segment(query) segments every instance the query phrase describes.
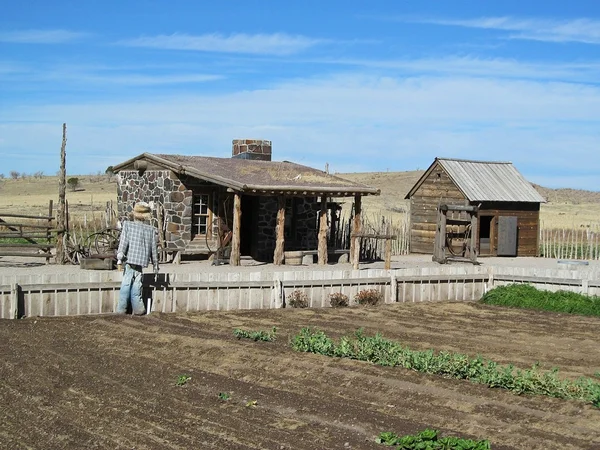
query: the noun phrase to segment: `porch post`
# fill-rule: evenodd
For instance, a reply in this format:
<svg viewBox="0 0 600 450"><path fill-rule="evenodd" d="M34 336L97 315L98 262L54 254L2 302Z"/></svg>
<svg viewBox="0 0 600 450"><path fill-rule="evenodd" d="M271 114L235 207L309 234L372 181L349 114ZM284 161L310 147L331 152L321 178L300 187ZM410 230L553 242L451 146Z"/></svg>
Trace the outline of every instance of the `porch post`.
<svg viewBox="0 0 600 450"><path fill-rule="evenodd" d="M276 223L276 244L274 254L274 265L279 265L283 264L284 260L284 253L285 241L284 237L285 221L285 196L281 195L278 198L278 207Z"/></svg>
<svg viewBox="0 0 600 450"><path fill-rule="evenodd" d="M241 194L235 192L234 197L233 219L232 242L232 246L230 256L230 266L240 266L240 238L241 216Z"/></svg>
<svg viewBox="0 0 600 450"><path fill-rule="evenodd" d="M328 261L327 240L327 196L323 195L321 198L321 206L319 218L320 222L318 237L318 265L326 265Z"/></svg>
<svg viewBox="0 0 600 450"><path fill-rule="evenodd" d="M354 211L354 220L351 235L354 234L354 238L351 241L351 246L350 253L352 257L351 259L353 263L353 269L359 269L360 245L360 238L358 235L361 231L361 198L360 194L355 194Z"/></svg>

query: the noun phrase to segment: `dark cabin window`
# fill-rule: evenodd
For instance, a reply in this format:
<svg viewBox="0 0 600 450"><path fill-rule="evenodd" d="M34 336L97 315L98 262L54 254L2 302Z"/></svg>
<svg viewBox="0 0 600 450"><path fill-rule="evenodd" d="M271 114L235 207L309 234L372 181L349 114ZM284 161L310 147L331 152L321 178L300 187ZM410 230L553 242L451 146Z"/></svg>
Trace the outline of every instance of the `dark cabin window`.
<svg viewBox="0 0 600 450"><path fill-rule="evenodd" d="M198 194L193 196L193 219L194 235L206 235L212 232L210 227L212 212L210 208L210 204L211 196L208 194Z"/></svg>

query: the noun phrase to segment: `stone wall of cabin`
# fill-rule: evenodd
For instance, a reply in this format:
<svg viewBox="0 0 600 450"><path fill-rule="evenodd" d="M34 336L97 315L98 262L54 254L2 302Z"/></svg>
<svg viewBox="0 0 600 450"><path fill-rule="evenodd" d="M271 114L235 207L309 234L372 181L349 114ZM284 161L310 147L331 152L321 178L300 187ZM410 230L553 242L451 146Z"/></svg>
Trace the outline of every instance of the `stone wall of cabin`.
<svg viewBox="0 0 600 450"><path fill-rule="evenodd" d="M316 198L309 198L295 197L293 204L294 212L290 235L286 236L285 245L285 251L304 249L317 250L317 222L319 206ZM278 197L259 197L256 225L255 258L266 261L273 261L274 252L276 243L276 222L278 206ZM286 211L287 215L291 211Z"/></svg>
<svg viewBox="0 0 600 450"><path fill-rule="evenodd" d="M187 248L192 238L192 209L193 193L201 190L214 189L215 194L220 188L192 177L179 177L170 170L148 170L141 172L134 170L122 170L117 175L118 217L130 219L135 203L141 201L163 204L165 217L163 220L167 223L165 232L166 248L174 250ZM256 216L252 222L252 254L254 258L265 261L272 261L276 242L275 230L278 204L277 197L258 197ZM294 201L294 220L292 226L292 235L286 237L285 250L317 249L317 222L319 206L316 198L306 198L296 197ZM248 197L243 196L242 203ZM231 211L226 215L231 217Z"/></svg>
<svg viewBox="0 0 600 450"><path fill-rule="evenodd" d="M141 201L157 204L162 204L164 208L164 220L168 225L165 233L166 243L166 248L170 249L185 248L191 239L192 225L192 190L170 170L149 170L142 172L136 171L122 171L117 174L118 213L120 218L130 219L135 203ZM156 208L153 212L156 219Z"/></svg>

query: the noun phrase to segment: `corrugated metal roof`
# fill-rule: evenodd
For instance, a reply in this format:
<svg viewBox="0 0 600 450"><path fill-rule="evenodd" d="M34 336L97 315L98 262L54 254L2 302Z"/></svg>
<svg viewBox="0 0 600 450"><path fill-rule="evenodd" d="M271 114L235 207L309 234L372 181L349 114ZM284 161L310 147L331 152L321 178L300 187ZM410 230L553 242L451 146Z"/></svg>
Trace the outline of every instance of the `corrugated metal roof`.
<svg viewBox="0 0 600 450"><path fill-rule="evenodd" d="M544 203L544 199L510 162L493 162L461 160L457 159L435 158L458 187L465 195L469 201L527 202Z"/></svg>

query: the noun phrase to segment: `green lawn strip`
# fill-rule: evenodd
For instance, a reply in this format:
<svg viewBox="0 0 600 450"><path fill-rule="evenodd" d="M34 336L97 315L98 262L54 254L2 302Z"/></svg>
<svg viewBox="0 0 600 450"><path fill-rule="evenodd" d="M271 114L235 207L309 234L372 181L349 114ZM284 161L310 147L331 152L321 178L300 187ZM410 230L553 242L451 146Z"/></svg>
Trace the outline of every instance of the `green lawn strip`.
<svg viewBox="0 0 600 450"><path fill-rule="evenodd" d="M426 429L416 434L412 435L399 436L392 432L381 432L375 442L389 446L393 446L398 450L426 449L437 450L435 449L454 450L490 450L491 446L489 441L485 440L476 441L452 436L444 437L439 437L437 430Z"/></svg>
<svg viewBox="0 0 600 450"><path fill-rule="evenodd" d="M237 328L233 331L235 337L239 339L250 339L256 341L265 341L270 342L276 340L276 327L273 327L271 331L261 331L263 330L254 331L244 330Z"/></svg>
<svg viewBox="0 0 600 450"><path fill-rule="evenodd" d="M292 348L297 351L321 354L326 356L347 358L371 362L378 365L394 367L398 366L424 373L435 374L458 379L465 379L491 387L507 389L518 394L527 394L544 395L558 398L583 400L600 408L600 384L593 379L581 377L576 380L562 379L558 378L558 369L543 372L535 365L526 370L516 369L513 365L503 366L495 362L480 357L472 358L464 354L430 350L421 351L409 349L396 342L385 339L379 333L373 336L366 336L360 328L352 337L343 336L337 344L322 331L303 328L291 341Z"/></svg>
<svg viewBox="0 0 600 450"><path fill-rule="evenodd" d="M490 305L542 310L590 316L600 316L600 297L596 296L589 296L572 292L562 291L554 292L539 290L532 286L527 284L513 284L497 287L487 292L479 302Z"/></svg>

